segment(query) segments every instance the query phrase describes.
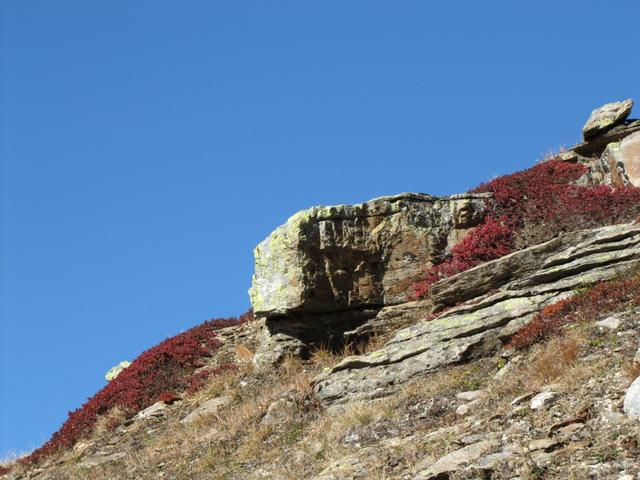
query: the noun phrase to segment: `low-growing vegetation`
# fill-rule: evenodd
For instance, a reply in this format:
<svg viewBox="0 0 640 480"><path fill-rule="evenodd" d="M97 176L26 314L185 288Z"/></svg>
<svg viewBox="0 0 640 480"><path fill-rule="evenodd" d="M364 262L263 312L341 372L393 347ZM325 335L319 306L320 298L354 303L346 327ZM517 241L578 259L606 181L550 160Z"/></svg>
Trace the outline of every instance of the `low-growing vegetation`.
<svg viewBox="0 0 640 480"><path fill-rule="evenodd" d="M608 315L640 305L640 275L637 269L634 270L619 278L598 284L583 291L577 292L576 295L548 306L535 316L533 320L519 330L512 338L508 346L519 349L525 348L560 331L566 325L590 321L591 322L601 319Z"/></svg>
<svg viewBox="0 0 640 480"><path fill-rule="evenodd" d="M52 435L51 439L22 460L23 464L37 462L46 456L74 445L78 441L91 435L99 418L108 418L107 423L101 422L100 428L114 428L118 426L117 419L132 415L160 400L168 404L178 399L181 392L193 393L203 387L211 376L235 368L230 365L222 365L215 368L196 372L197 368L205 366L205 361L221 344L217 338L217 333L220 329L246 322L253 318L251 311L239 317L210 320L185 332L170 338L147 350L134 360L132 364L77 410L70 412L68 418L60 429ZM118 416L111 414L116 410L122 413Z"/></svg>
<svg viewBox="0 0 640 480"><path fill-rule="evenodd" d="M491 199L487 201L487 212L483 223L472 231L459 243L451 248L450 255L443 261L429 268L424 279L414 285L414 294L419 298L427 295L432 284L439 280L459 273L487 261L499 258L516 250L549 240L560 233L630 221L638 217L640 213L640 188L625 186L614 188L605 185L593 186L583 186L575 183L588 171L586 166L553 159L536 165L530 169L497 178L472 190L478 193L491 193Z"/></svg>

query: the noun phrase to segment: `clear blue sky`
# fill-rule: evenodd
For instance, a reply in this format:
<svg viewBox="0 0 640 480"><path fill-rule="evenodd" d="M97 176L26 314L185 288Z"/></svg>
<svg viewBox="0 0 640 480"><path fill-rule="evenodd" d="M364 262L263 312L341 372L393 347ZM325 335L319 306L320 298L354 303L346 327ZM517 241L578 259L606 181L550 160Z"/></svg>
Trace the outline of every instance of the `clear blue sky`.
<svg viewBox="0 0 640 480"><path fill-rule="evenodd" d="M302 1L58 1L0 0L0 157L2 161L2 249L0 413L0 453L30 449L44 442L72 411L105 384L104 373L116 363L208 318L238 314L247 309L253 247L294 212L313 205L358 202L377 196L407 191L447 194L463 191L496 174L522 169L549 151L579 141L580 128L592 109L607 101L632 97L640 102L640 68L637 36L640 5L637 1L618 2Z"/></svg>

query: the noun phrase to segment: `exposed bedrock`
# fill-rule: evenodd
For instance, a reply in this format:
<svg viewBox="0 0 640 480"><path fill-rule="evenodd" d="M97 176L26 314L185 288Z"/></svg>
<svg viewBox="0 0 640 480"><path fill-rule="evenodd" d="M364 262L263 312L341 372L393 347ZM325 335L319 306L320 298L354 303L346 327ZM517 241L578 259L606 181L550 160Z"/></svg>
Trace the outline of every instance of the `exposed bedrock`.
<svg viewBox="0 0 640 480"><path fill-rule="evenodd" d="M409 327L399 330L387 344L373 353L347 358L317 378L314 384L320 399L327 404L356 399L368 399L386 395L399 385L416 376L423 375L443 367L498 351L517 329L532 319L542 307L571 295L574 290L607 279L640 262L640 224L623 224L591 230L567 233L548 242L525 249L479 266L434 284L431 299L434 309L444 312L431 322L425 319ZM428 309L425 302L417 302L412 305L421 315ZM461 299L468 299L467 303L453 307Z"/></svg>
<svg viewBox="0 0 640 480"><path fill-rule="evenodd" d="M283 347L287 335L292 347L298 350L311 340L322 342L339 340L343 331L352 331L365 321L372 318L385 306L407 302L411 293L411 286L432 262L440 258L472 228L480 223L484 216L486 194L467 194L444 197L407 193L394 196L378 198L361 204L311 208L297 213L255 248L255 272L249 293L255 314L266 319L266 327L272 335L280 335L279 347ZM256 361L268 363L280 357L274 346L263 343Z"/></svg>
<svg viewBox="0 0 640 480"><path fill-rule="evenodd" d="M422 354L411 354L407 362L423 373L425 362L438 366L460 361L475 352L494 349L508 333L531 317L545 304L569 292L574 283L596 281L635 261L635 257L625 260L623 253L636 252L625 244L618 245L604 238L603 247L582 245L595 235L606 235L609 230L574 232L476 268L433 285L430 300L411 302L412 286L430 266L444 259L451 248L484 219L487 195L464 194L441 198L413 192L394 196L382 197L360 204L310 208L295 214L255 248L255 272L249 293L255 314L266 321L263 339L255 356L256 364L272 365L289 353L304 355L312 345L340 346L346 342L356 342L376 332L386 333L420 322L430 314L463 302L481 302L455 308L425 329L426 333L451 318L457 323L456 312L465 312L462 318L480 317L492 327L471 327L472 334L458 332L466 323L440 331L445 336ZM586 141L557 156L562 161L582 163L588 169L576 183L587 186L607 185L615 187L640 184L640 120L628 119L633 103L628 100L605 105L593 111L583 130ZM587 252L585 263L576 260L576 267L559 261L558 273L549 264L555 256L569 255L575 249ZM598 263L597 248L605 248L600 255L613 255L610 265ZM323 394L328 399L341 396L330 392L327 384ZM436 361L431 356L436 350L442 358ZM412 376L410 367L400 375ZM635 238L624 240L635 245ZM390 383L398 379L389 374ZM495 288L501 291L490 296ZM483 296L489 296L488 306Z"/></svg>

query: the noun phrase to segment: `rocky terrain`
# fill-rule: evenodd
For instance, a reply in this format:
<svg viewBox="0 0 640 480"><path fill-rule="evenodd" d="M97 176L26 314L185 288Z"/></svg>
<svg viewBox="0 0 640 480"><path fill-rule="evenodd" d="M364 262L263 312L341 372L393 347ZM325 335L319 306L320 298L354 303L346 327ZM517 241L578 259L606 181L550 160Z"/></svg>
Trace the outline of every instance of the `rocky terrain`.
<svg viewBox="0 0 640 480"><path fill-rule="evenodd" d="M361 204L310 208L294 215L255 248L255 273L249 294L253 312L229 323L215 322L148 352L110 373L110 384L74 414L53 440L29 456L0 467L6 479L252 479L594 479L640 479L640 197L640 120L628 120L634 102L627 100L596 108L583 128L584 142L520 173L496 179L467 193L442 198L414 192L379 198ZM132 398L127 385L145 384L148 373L167 375L166 383Z"/></svg>

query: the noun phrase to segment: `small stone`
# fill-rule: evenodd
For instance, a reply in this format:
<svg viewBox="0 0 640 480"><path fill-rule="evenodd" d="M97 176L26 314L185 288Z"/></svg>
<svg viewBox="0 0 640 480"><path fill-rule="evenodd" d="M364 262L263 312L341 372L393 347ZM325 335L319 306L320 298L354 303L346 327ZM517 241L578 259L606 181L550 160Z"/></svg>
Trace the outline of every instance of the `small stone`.
<svg viewBox="0 0 640 480"><path fill-rule="evenodd" d="M427 468L419 472L414 480L434 480L438 478L447 478L446 474L453 472L459 469L463 466L476 461L493 448L496 444L490 441L483 441L465 447L450 453L441 458Z"/></svg>
<svg viewBox="0 0 640 480"><path fill-rule="evenodd" d="M136 416L137 419L144 419L163 416L165 413L164 411L166 407L166 403L159 401L148 407L140 411Z"/></svg>
<svg viewBox="0 0 640 480"><path fill-rule="evenodd" d="M465 416L469 414L473 409L473 408L477 406L479 402L477 400L475 401L458 406L455 412L457 416Z"/></svg>
<svg viewBox="0 0 640 480"><path fill-rule="evenodd" d="M201 404L193 411L181 420L181 423L186 424L192 423L199 418L203 416L214 414L221 408L231 403L231 400L227 397L224 396L220 397L216 397L206 401Z"/></svg>
<svg viewBox="0 0 640 480"><path fill-rule="evenodd" d="M515 367L519 364L523 357L522 355L515 355L493 376L497 380L501 380L514 370Z"/></svg>
<svg viewBox="0 0 640 480"><path fill-rule="evenodd" d="M456 398L459 400L470 402L475 400L480 399L486 396L486 393L482 390L473 390L475 391L470 391L460 392L456 394Z"/></svg>
<svg viewBox="0 0 640 480"><path fill-rule="evenodd" d="M546 391L538 394L531 399L530 406L531 410L536 410L548 408L552 404L554 403L558 396L558 394L552 391Z"/></svg>
<svg viewBox="0 0 640 480"><path fill-rule="evenodd" d="M596 326L597 326L602 329L605 329L614 330L618 329L621 323L620 319L614 316L611 316L604 319L597 322L596 321Z"/></svg>
<svg viewBox="0 0 640 480"><path fill-rule="evenodd" d="M640 377L638 377L631 385L628 389L625 395L624 399L623 410L627 416L633 419L640 419Z"/></svg>
<svg viewBox="0 0 640 480"><path fill-rule="evenodd" d="M549 451L553 449L561 443L555 439L546 438L535 440L529 443L528 447L529 451L535 451L540 450Z"/></svg>
<svg viewBox="0 0 640 480"><path fill-rule="evenodd" d="M117 461L125 457L127 455L123 452L116 452L109 455L91 457L84 460L78 463L78 467L83 468L91 468L99 466L105 464Z"/></svg>
<svg viewBox="0 0 640 480"><path fill-rule="evenodd" d="M636 352L636 353L634 357L634 362L639 363L640 363L640 347Z"/></svg>
<svg viewBox="0 0 640 480"><path fill-rule="evenodd" d="M262 423L266 425L272 425L285 420L296 414L297 408L294 402L284 398L277 400L270 404L265 415L262 420Z"/></svg>
<svg viewBox="0 0 640 480"><path fill-rule="evenodd" d="M425 435L423 441L427 442L431 442L440 441L449 438L453 437L461 432L462 426L460 425L454 425L452 426L442 427Z"/></svg>
<svg viewBox="0 0 640 480"><path fill-rule="evenodd" d="M588 140L593 139L607 130L624 121L628 116L633 106L633 102L630 98L625 101L608 103L592 111L590 116L582 130L584 140Z"/></svg>

